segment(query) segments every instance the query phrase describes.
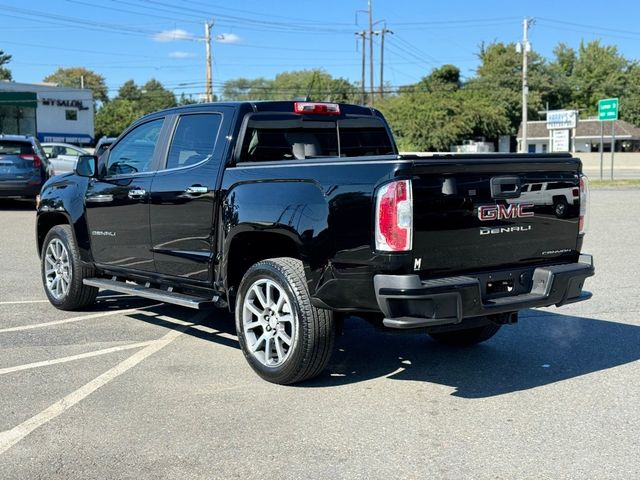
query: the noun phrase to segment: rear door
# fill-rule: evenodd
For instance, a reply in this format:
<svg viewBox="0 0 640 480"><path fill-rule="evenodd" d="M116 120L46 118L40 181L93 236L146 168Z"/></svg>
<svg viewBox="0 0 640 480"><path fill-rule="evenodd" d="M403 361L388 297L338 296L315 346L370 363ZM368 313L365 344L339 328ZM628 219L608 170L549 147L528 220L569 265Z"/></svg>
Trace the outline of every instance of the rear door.
<svg viewBox="0 0 640 480"><path fill-rule="evenodd" d="M420 269L436 275L478 271L564 260L574 261L577 256L577 243L579 214L577 206L573 207L564 218L557 218L552 207L544 202L538 189L531 188L549 181L561 181L579 187L579 161L571 158L494 160L454 159L448 162L422 159L417 161L411 170L414 205L414 256L420 259ZM528 191L521 195L522 188Z"/></svg>
<svg viewBox="0 0 640 480"><path fill-rule="evenodd" d="M139 125L132 129L113 146L100 166L101 179L91 180L86 193L86 213L94 258L97 263L117 268L124 268L128 270L155 271L154 267L149 224L149 202L152 179L158 165L158 153L163 133L164 118L156 118Z"/></svg>
<svg viewBox="0 0 640 480"><path fill-rule="evenodd" d="M188 112L176 116L172 122L170 141L163 155L165 167L155 174L151 190L150 218L152 247L157 272L164 275L182 277L188 281L209 283L212 279L211 268L216 252L215 212L218 199L217 188L229 142L225 132L230 131L235 110L230 107L217 107L213 110Z"/></svg>

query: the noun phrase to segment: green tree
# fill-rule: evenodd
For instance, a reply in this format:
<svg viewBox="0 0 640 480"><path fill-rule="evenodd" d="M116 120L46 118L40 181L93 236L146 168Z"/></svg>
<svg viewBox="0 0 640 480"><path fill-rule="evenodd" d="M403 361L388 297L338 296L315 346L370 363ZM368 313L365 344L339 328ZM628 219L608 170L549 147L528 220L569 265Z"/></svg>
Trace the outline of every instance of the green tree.
<svg viewBox="0 0 640 480"><path fill-rule="evenodd" d="M574 89L573 78L577 56L576 51L563 43L559 43L553 50L554 55L554 59L549 65L549 72L553 88L549 95L549 103L551 109L575 108L574 99Z"/></svg>
<svg viewBox="0 0 640 480"><path fill-rule="evenodd" d="M275 78L273 82L273 92L275 99L288 100L301 97L307 97L312 101L343 102L353 102L358 97L358 93L355 87L348 80L341 78L334 78L326 72L320 69L314 69L312 70L303 70L279 73Z"/></svg>
<svg viewBox="0 0 640 480"><path fill-rule="evenodd" d="M583 110L583 114L592 115L597 114L597 100L605 98L623 96L627 82L627 76L631 66L630 62L618 52L617 47L609 45L605 46L596 40L587 44L581 43L571 79L574 90L573 104Z"/></svg>
<svg viewBox="0 0 640 480"><path fill-rule="evenodd" d="M12 57L11 55L7 54L3 51L0 50L0 80L12 80L12 74L10 70L3 66L9 63Z"/></svg>
<svg viewBox="0 0 640 480"><path fill-rule="evenodd" d="M225 82L222 95L225 100L238 101L265 99L271 99L271 91L273 88L273 81L261 77L253 79L239 78Z"/></svg>
<svg viewBox="0 0 640 480"><path fill-rule="evenodd" d="M634 63L630 68L627 77L627 86L623 94L620 98L620 114L621 118L637 126L640 126L640 65Z"/></svg>
<svg viewBox="0 0 640 480"><path fill-rule="evenodd" d="M103 103L108 102L108 89L105 82L105 78L97 73L82 67L71 67L69 68L58 68L54 73L49 75L42 80L45 82L55 83L61 86L76 88L80 88L83 80L84 82L84 87L93 91L94 100L102 101Z"/></svg>
<svg viewBox="0 0 640 480"><path fill-rule="evenodd" d="M96 137L100 137L104 135L109 136L117 136L135 120L140 116L139 110L133 101L117 98L112 101L104 104L96 113L95 122Z"/></svg>
<svg viewBox="0 0 640 480"><path fill-rule="evenodd" d="M359 96L357 88L347 80L343 78L334 78L326 72L320 69L304 70L279 73L272 81L261 77L254 79L241 78L227 81L223 89L223 97L227 100L288 100L308 96L310 100L317 101L342 102L357 102Z"/></svg>
<svg viewBox="0 0 640 480"><path fill-rule="evenodd" d="M478 56L481 62L477 70L477 76L466 84L464 88L478 90L479 94L486 96L489 100L496 103L507 112L510 128L508 133L515 134L521 121L522 115L522 56L517 52L515 43L506 44L497 42L486 45L481 45ZM535 52L530 52L528 65L529 83L528 111L529 119L539 118L538 112L546 106L546 102L552 100L553 86L552 79L545 59Z"/></svg>
<svg viewBox="0 0 640 480"><path fill-rule="evenodd" d="M136 84L133 79L129 79L119 88L117 98L134 102L139 102L142 96L141 90Z"/></svg>
<svg viewBox="0 0 640 480"><path fill-rule="evenodd" d="M464 140L482 136L493 139L502 134L508 133L511 128L504 108L474 90L443 90L428 92L416 88L392 97L388 97L378 102L377 107L382 111L389 122L394 133L400 149L406 151L449 151L451 146Z"/></svg>
<svg viewBox="0 0 640 480"><path fill-rule="evenodd" d="M171 91L166 89L160 82L155 79L151 79L141 86L138 86L132 79L125 82L120 88L116 99L130 101L140 116L160 110L177 106L177 101L175 95Z"/></svg>
<svg viewBox="0 0 640 480"><path fill-rule="evenodd" d="M169 90L165 89L161 83L155 79L151 79L142 86L140 90L142 94L139 101L139 105L142 113L146 114L160 110L177 106L177 101L175 95Z"/></svg>
<svg viewBox="0 0 640 480"><path fill-rule="evenodd" d="M179 107L180 106L195 104L199 103L198 101L193 99L191 95L188 96L187 97L183 91L180 96L177 103Z"/></svg>
<svg viewBox="0 0 640 480"><path fill-rule="evenodd" d="M452 91L457 90L462 87L460 69L453 65L447 64L433 70L429 75L425 76L422 80L412 87L416 89L429 92L444 91Z"/></svg>

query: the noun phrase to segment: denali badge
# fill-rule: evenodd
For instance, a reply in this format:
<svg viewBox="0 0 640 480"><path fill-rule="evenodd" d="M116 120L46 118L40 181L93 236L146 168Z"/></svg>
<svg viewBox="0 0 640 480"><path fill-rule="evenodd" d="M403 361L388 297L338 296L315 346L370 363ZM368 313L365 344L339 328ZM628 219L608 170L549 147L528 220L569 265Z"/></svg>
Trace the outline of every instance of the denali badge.
<svg viewBox="0 0 640 480"><path fill-rule="evenodd" d="M534 204L530 203L521 203L519 204L497 205L482 206L478 207L478 218L482 221L487 221L519 218L532 217L534 216L534 212L528 210L534 207Z"/></svg>
<svg viewBox="0 0 640 480"><path fill-rule="evenodd" d="M107 231L101 231L93 230L91 233L92 236L104 236L115 237L116 235L116 233L115 232Z"/></svg>
<svg viewBox="0 0 640 480"><path fill-rule="evenodd" d="M527 226L522 226L500 227L495 228L481 227L480 230L480 235L490 235L506 233L523 232L529 231L533 228L529 225Z"/></svg>

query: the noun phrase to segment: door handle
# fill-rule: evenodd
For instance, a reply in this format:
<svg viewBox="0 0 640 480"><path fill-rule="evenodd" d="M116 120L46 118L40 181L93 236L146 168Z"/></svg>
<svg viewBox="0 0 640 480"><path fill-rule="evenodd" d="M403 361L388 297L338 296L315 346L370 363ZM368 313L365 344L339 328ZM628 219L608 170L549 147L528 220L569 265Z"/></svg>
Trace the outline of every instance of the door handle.
<svg viewBox="0 0 640 480"><path fill-rule="evenodd" d="M97 195L91 196L86 198L86 201L92 203L108 203L113 201L113 195L109 194L99 194Z"/></svg>
<svg viewBox="0 0 640 480"><path fill-rule="evenodd" d="M147 192L143 189L130 189L128 193L128 197L131 199L137 199L141 198L145 196Z"/></svg>
<svg viewBox="0 0 640 480"><path fill-rule="evenodd" d="M184 191L188 194L197 195L205 194L209 192L209 188L205 186L193 185L189 187Z"/></svg>

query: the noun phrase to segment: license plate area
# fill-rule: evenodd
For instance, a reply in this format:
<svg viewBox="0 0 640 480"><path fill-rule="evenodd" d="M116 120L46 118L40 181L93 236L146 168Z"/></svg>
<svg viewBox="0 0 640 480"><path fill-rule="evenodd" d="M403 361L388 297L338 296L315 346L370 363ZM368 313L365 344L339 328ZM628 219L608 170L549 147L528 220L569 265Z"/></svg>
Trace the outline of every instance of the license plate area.
<svg viewBox="0 0 640 480"><path fill-rule="evenodd" d="M501 280L494 280L486 282L486 292L487 296L504 295L511 294L514 290L514 281L511 277L511 279Z"/></svg>
<svg viewBox="0 0 640 480"><path fill-rule="evenodd" d="M532 284L533 268L523 268L523 269L500 271L488 273L481 273L474 276L479 280L481 292L483 300L491 300L497 298L519 295L530 292Z"/></svg>

